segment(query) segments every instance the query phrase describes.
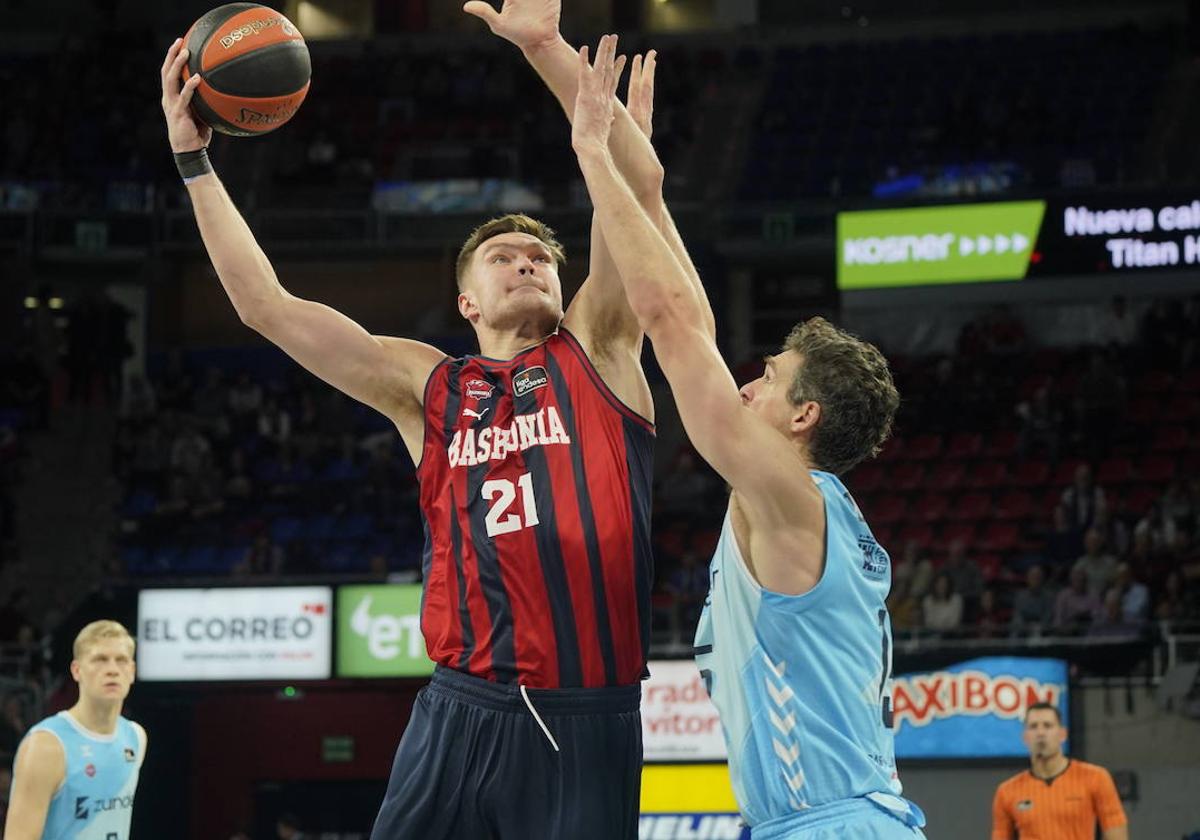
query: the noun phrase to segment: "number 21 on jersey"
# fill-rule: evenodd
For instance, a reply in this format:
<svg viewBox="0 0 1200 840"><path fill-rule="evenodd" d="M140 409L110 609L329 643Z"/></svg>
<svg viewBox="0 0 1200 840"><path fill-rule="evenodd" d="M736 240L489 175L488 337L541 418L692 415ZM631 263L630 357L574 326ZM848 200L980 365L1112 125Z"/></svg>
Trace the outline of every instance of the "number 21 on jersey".
<svg viewBox="0 0 1200 840"><path fill-rule="evenodd" d="M481 495L490 504L485 518L486 532L489 537L510 533L521 529L538 525L539 521L531 474L527 472L521 474L515 483L508 479L492 479L484 482L481 489ZM516 512L509 512L520 495L520 504Z"/></svg>

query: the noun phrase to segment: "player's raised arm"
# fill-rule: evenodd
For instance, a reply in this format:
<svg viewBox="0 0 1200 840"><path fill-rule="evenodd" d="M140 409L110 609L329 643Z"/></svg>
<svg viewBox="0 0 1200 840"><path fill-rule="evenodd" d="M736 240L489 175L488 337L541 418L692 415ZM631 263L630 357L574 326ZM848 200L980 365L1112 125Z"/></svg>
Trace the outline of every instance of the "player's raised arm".
<svg viewBox="0 0 1200 840"><path fill-rule="evenodd" d="M195 173L185 179L203 242L222 284L242 321L273 342L309 371L350 396L381 411L398 424L412 452L412 436L422 428L416 423L424 381L444 355L430 346L410 340L372 336L358 324L328 306L291 295L280 284L271 265L210 165L194 159L207 146L213 131L195 118L188 107L201 76L196 73L184 84L180 77L188 53L179 39L169 48L161 69L162 101L172 152L185 156L183 168Z"/></svg>
<svg viewBox="0 0 1200 840"><path fill-rule="evenodd" d="M606 36L598 47L595 68L588 64L586 47L578 57L579 87L572 141L606 237L623 245L613 253L632 309L654 346L656 355L671 386L686 431L699 452L746 500L757 531L773 533L778 541L789 541L796 552L781 565L779 577L766 567L759 579L771 588L804 590L814 582L821 565L820 536L823 532L823 501L803 462L784 436L742 405L740 394L704 322L705 304L666 241L619 175L606 141L613 119L612 93L616 86L615 36ZM801 422L816 423L820 408L810 402ZM789 576L801 566L799 583ZM778 552L765 551L764 559Z"/></svg>
<svg viewBox="0 0 1200 840"><path fill-rule="evenodd" d="M3 831L0 835L9 840L41 840L51 799L63 781L65 773L65 758L61 744L55 736L47 732L35 732L25 739L18 750L15 762L9 808Z"/></svg>

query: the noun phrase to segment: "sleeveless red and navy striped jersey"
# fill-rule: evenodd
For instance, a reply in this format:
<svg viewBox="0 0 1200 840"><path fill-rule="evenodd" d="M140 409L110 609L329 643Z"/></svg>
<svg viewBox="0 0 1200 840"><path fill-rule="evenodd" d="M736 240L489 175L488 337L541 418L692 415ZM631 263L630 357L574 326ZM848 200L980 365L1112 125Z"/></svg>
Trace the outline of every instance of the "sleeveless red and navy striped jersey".
<svg viewBox="0 0 1200 840"><path fill-rule="evenodd" d="M597 687L636 684L645 674L650 628L650 594L653 574L650 535L653 426L621 403L605 385L573 335L562 329L543 343L505 361L473 356L444 360L431 375L425 390L425 440L418 475L426 538L421 625L430 657L437 663L493 681L543 688Z"/></svg>

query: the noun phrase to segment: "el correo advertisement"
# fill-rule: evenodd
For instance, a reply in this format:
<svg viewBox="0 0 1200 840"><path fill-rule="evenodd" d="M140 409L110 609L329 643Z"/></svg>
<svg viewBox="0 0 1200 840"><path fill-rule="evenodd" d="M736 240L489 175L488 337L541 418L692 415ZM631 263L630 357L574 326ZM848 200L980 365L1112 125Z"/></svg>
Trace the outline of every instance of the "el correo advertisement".
<svg viewBox="0 0 1200 840"><path fill-rule="evenodd" d="M331 675L332 588L328 587L301 587L147 590L139 592L137 647L138 678L143 680L175 681L294 679L328 679Z"/></svg>
<svg viewBox="0 0 1200 840"><path fill-rule="evenodd" d="M433 673L434 665L427 655L426 647L420 628L421 585L368 585L340 587L337 594L338 631L337 640L337 672L339 677L384 677L427 676Z"/></svg>

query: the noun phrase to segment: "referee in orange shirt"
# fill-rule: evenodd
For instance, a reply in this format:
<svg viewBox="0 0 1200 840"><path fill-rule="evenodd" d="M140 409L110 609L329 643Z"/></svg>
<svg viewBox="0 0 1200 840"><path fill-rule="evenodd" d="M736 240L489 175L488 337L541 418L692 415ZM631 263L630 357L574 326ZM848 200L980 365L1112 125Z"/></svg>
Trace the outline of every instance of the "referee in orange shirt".
<svg viewBox="0 0 1200 840"><path fill-rule="evenodd" d="M1032 756L1030 769L1010 778L999 786L994 797L992 840L1094 840L1098 823L1104 840L1129 840L1127 820L1112 778L1104 768L1064 756L1061 748L1068 735L1056 706L1048 703L1035 703L1026 712L1023 739Z"/></svg>

